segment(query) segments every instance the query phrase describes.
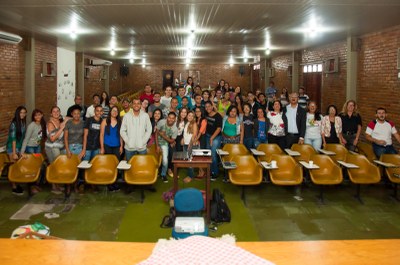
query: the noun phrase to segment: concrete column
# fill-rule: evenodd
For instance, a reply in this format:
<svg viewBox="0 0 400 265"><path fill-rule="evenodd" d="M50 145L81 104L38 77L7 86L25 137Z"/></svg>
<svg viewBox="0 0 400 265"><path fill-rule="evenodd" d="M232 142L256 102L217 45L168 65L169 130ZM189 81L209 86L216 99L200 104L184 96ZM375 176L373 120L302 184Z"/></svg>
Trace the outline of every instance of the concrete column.
<svg viewBox="0 0 400 265"><path fill-rule="evenodd" d="M85 73L84 53L80 52L81 53L76 53L76 67L77 71L76 82L77 85L76 90L76 94L79 94L82 98L82 102L85 102L85 93L84 85Z"/></svg>
<svg viewBox="0 0 400 265"><path fill-rule="evenodd" d="M346 90L346 100L352 99L357 101L357 81L358 59L359 41L357 38L349 36L347 39L347 67Z"/></svg>
<svg viewBox="0 0 400 265"><path fill-rule="evenodd" d="M301 53L298 51L293 51L292 54L292 61L291 59L292 67L292 87L291 91L294 92L298 92L299 84L300 63L301 59Z"/></svg>
<svg viewBox="0 0 400 265"><path fill-rule="evenodd" d="M35 85L35 39L32 37L26 41L25 52L25 71L24 82L25 106L27 109L28 113L32 113L33 109L35 109L35 90L36 92Z"/></svg>

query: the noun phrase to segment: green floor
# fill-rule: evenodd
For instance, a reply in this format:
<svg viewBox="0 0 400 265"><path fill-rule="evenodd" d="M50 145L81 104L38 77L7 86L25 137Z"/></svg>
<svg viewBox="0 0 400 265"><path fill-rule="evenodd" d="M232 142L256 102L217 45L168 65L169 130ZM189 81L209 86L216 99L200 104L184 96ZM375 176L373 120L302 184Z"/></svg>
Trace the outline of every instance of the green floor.
<svg viewBox="0 0 400 265"><path fill-rule="evenodd" d="M400 238L400 203L389 197L392 191L383 184L362 187L361 194L365 204L360 203L352 197L356 188L349 182L336 187L325 188L325 204L318 203L316 199L319 189L312 185L303 185L301 191L301 201L295 198L295 190L291 187L279 187L269 183L246 188L246 206L240 199L241 189L231 184L224 184L220 179L211 186L220 188L225 195L232 214L232 222L220 225L217 231L209 234L216 237L227 233L235 235L239 241L267 241L355 239ZM28 200L27 196L19 197L11 194L10 186L3 177L0 183L0 237L9 238L14 229L21 225L30 224L38 221L50 227L52 235L67 239L114 241L134 241L155 242L159 238L169 238L172 229L164 229L159 227L163 216L168 214L168 206L161 198L161 193L171 188L172 180L167 184L158 181L155 186L158 192L146 191L145 203L140 204L140 192L136 190L128 194L123 190L117 193L106 193L101 191L97 193L87 190L84 195L77 195L73 193L68 204L64 203L63 196L50 193L48 187ZM54 204L53 212L59 213L60 217L56 219L46 219L43 212L32 216L27 220L11 220L9 219L27 203L32 204ZM189 186L204 188L204 182L194 180ZM180 181L180 187L185 185Z"/></svg>

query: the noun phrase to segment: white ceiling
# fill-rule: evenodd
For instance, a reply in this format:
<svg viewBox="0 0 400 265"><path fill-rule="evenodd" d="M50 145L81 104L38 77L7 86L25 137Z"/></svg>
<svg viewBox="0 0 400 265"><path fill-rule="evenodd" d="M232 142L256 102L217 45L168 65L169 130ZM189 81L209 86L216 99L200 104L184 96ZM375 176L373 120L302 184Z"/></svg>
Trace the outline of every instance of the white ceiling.
<svg viewBox="0 0 400 265"><path fill-rule="evenodd" d="M192 15L195 26L191 63L228 63L231 55L235 63L243 63L243 54L246 47L250 63L256 55L265 57L266 35L269 33L271 56L345 39L349 36L357 36L399 24L400 0L223 0L74 0L0 0L0 29L6 29L25 36L31 36L52 41L59 46L110 60L127 60L132 46L135 54L135 63L140 63L144 55L147 64L185 63L187 37L190 35L190 19ZM322 29L314 38L302 31L313 16ZM77 18L78 39L71 39L69 32L73 13ZM115 28L115 56L110 56L111 29Z"/></svg>

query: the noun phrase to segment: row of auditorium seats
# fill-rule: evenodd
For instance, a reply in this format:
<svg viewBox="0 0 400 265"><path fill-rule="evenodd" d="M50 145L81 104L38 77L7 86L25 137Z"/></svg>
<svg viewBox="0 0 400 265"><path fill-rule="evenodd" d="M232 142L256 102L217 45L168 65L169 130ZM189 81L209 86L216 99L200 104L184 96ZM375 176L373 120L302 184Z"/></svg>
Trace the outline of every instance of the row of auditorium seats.
<svg viewBox="0 0 400 265"><path fill-rule="evenodd" d="M132 165L129 170L124 170L123 174L126 184L144 186L153 184L157 181L159 162L152 153L146 155L137 155L132 157L128 163ZM110 185L116 182L118 174L117 167L119 163L118 159L113 155L97 155L90 161L91 167L84 170L84 179L87 184L96 185ZM46 179L49 183L70 185L77 181L79 170L78 166L80 162L79 158L74 154L70 159L65 155L59 155L55 161L46 168ZM38 182L44 159L41 154L30 154L10 166L8 172L8 177L10 182L21 183L34 183ZM141 192L141 202L144 202L144 190L142 187ZM69 197L69 193L65 188L65 196Z"/></svg>
<svg viewBox="0 0 400 265"><path fill-rule="evenodd" d="M228 170L229 181L233 184L242 186L242 198L245 203L245 186L254 185L259 185L263 179L263 170L260 162L264 161L270 162L274 159L277 163L278 169L269 169L267 173L272 183L278 185L293 186L300 185L303 181L303 174L308 172L311 182L320 186L319 200L323 203L323 187L329 185L336 185L342 183L344 174L347 174L351 182L357 185L357 192L355 196L361 203L360 190L362 184L374 184L380 182L381 178L381 169L372 162L374 160L367 146L362 145L364 152L368 152L368 157L357 153L351 152L341 145L337 144L328 144L324 150L336 153L330 156L318 153L311 145L302 145L294 144L290 150L300 152L300 155L292 157L285 154L277 144L260 144L256 150L266 153L263 155L257 155L258 163L252 154L242 144L226 144L222 150L230 154L221 157L222 162L230 161L236 163L236 168ZM397 184L400 183L400 178L396 177L400 173L400 155L381 155L380 161L393 164L399 167L385 167L382 171L394 185L394 197L397 198ZM298 162L303 161L307 162L311 160L320 167L318 169L304 170ZM359 168L342 168L338 161L341 161L355 165Z"/></svg>
<svg viewBox="0 0 400 265"><path fill-rule="evenodd" d="M320 199L323 200L323 186L340 184L343 179L343 173L347 174L351 182L357 185L357 197L361 202L360 193L361 184L371 184L378 183L381 178L381 170L371 162L372 156L367 157L353 152L348 152L342 145L328 144L325 149L336 154L331 156L319 154L309 145L293 145L292 150L299 152L300 156L292 157L286 154L276 144L262 144L256 149L266 154L257 156L258 162L243 144L226 144L222 149L230 154L222 157L222 161L232 161L236 163L237 167L228 171L229 178L232 184L242 186L242 198L245 202L245 186L252 185L259 185L263 179L263 169L259 162L265 161L270 163L273 159L277 162L278 168L267 172L273 184L291 186L300 185L303 181L304 170L298 162L311 160L321 168L308 171L311 180L314 184L320 186ZM128 162L133 166L128 170L124 170L124 178L127 183L133 185L151 185L157 181L158 169L161 164L161 153L158 153L154 145L147 150L149 154L135 156ZM91 161L92 167L85 170L84 178L86 183L94 185L107 185L116 182L118 172L117 168L118 160L113 155L98 155ZM80 162L76 155L69 159L64 155L60 155L46 170L46 178L49 183L69 185L77 181L78 174L77 166ZM34 183L38 181L43 160L42 154L27 155L27 159L21 159L11 166L8 171L9 180L18 183ZM394 185L394 195L397 199L397 185L400 181L398 174L400 174L400 167L388 167L382 170ZM400 155L382 155L379 160L400 166ZM7 154L0 154L0 171L9 162ZM350 168L342 169L338 163L339 160L356 165L360 168ZM368 146L362 146L365 154L370 153ZM141 188L141 203L144 199L144 192Z"/></svg>

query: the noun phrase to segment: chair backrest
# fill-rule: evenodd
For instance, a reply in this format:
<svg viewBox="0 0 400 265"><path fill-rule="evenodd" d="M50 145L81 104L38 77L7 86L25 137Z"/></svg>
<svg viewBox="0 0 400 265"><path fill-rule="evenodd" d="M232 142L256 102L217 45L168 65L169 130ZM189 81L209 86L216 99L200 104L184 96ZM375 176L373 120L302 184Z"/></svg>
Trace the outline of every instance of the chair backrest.
<svg viewBox="0 0 400 265"><path fill-rule="evenodd" d="M326 144L325 149L329 151L335 152L337 154L333 156L332 156L334 160L338 161L336 160L346 161L346 157L348 153L348 151L343 145L339 144Z"/></svg>
<svg viewBox="0 0 400 265"><path fill-rule="evenodd" d="M147 153L148 155L152 155L154 156L156 160L159 165L160 166L162 162L162 153L161 149L159 153L157 153L156 147L157 149L156 144L154 144L150 146L147 149Z"/></svg>
<svg viewBox="0 0 400 265"><path fill-rule="evenodd" d="M228 155L223 157L223 160L226 161L231 161L234 156L239 155L244 155L249 154L249 150L242 144L225 144L223 148L223 150L228 152L230 154Z"/></svg>
<svg viewBox="0 0 400 265"><path fill-rule="evenodd" d="M38 172L41 168L43 161L44 160L42 155L40 154L26 154L26 158L22 158L17 161L14 165L11 165L17 167L21 173L26 174L32 174Z"/></svg>
<svg viewBox="0 0 400 265"><path fill-rule="evenodd" d="M59 155L55 160L54 162L49 165L49 167L53 167L55 168L57 172L61 172L61 171L69 174L73 174L78 170L77 167L79 165L80 161L77 155L72 155L69 159L67 155Z"/></svg>
<svg viewBox="0 0 400 265"><path fill-rule="evenodd" d="M400 155L396 154L382 154L380 158L380 161L393 164L399 166L399 167L386 167L385 170L388 177L392 182L400 183L400 178L397 177L393 174L397 174L400 175L400 159Z"/></svg>
<svg viewBox="0 0 400 265"><path fill-rule="evenodd" d="M362 142L358 142L357 146L359 153L366 156L369 161L373 161L373 160L377 159L377 158L374 152L373 153L373 148L371 144L370 143Z"/></svg>
<svg viewBox="0 0 400 265"><path fill-rule="evenodd" d="M301 154L300 156L296 156L295 159L298 160L309 161L311 156L311 155L316 154L316 153L315 149L310 145L308 144L293 144L291 148L291 150L299 152Z"/></svg>
<svg viewBox="0 0 400 265"><path fill-rule="evenodd" d="M174 206L176 210L177 211L181 213L190 212L201 211L204 207L204 202L202 193L197 189L193 188L185 188L187 189L182 189L178 191L175 195L174 200Z"/></svg>
<svg viewBox="0 0 400 265"><path fill-rule="evenodd" d="M310 161L311 160L317 165L321 168L319 169L328 169L328 170L332 169L335 164L332 159L328 156L327 155L315 154L310 157ZM312 169L311 171L313 171Z"/></svg>
<svg viewBox="0 0 400 265"><path fill-rule="evenodd" d="M2 153L0 155L0 175L2 171L6 165L6 163L10 161L9 158L8 154Z"/></svg>
<svg viewBox="0 0 400 265"><path fill-rule="evenodd" d="M148 155L135 155L127 162L132 165L130 170L139 171L150 171L154 172L154 171L158 165L158 162L154 156L150 154L146 154Z"/></svg>
<svg viewBox="0 0 400 265"><path fill-rule="evenodd" d="M262 151L266 154L265 155L259 156L257 156L258 160L261 161L265 161L270 162L271 160L272 155L276 154L277 155L283 154L283 152L279 145L275 144L260 144L257 148L257 150Z"/></svg>
<svg viewBox="0 0 400 265"><path fill-rule="evenodd" d="M94 157L91 161L92 167L88 170L94 172L97 174L109 174L114 172L118 169L116 169L119 162L116 156L111 154L105 154L103 155L99 154Z"/></svg>

